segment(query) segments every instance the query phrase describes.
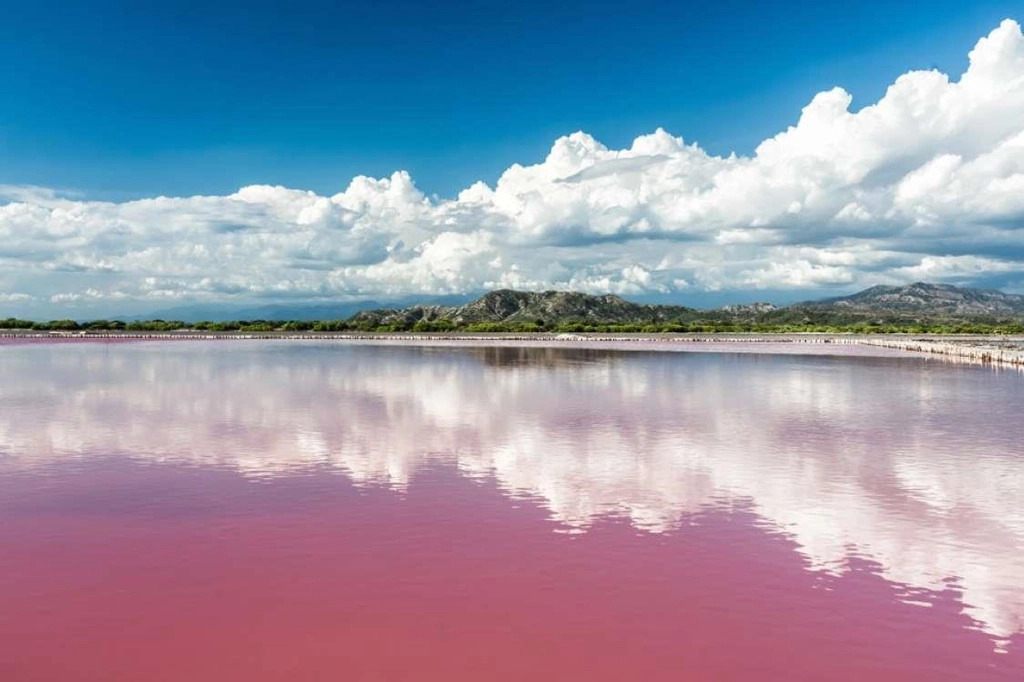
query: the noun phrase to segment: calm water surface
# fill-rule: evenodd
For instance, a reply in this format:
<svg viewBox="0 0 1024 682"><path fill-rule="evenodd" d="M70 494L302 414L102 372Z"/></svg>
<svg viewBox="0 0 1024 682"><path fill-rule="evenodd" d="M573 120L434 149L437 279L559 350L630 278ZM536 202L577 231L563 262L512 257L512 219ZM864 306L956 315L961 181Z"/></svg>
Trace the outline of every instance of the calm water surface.
<svg viewBox="0 0 1024 682"><path fill-rule="evenodd" d="M454 680L1016 680L1024 674L1024 376L913 358L638 352L575 349L403 347L275 342L0 345L0 681Z"/></svg>

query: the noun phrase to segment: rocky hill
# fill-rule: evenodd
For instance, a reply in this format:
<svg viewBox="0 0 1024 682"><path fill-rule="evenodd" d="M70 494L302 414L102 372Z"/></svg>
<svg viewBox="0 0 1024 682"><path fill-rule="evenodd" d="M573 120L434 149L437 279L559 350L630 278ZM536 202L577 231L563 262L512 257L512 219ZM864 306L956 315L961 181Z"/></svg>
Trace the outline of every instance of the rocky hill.
<svg viewBox="0 0 1024 682"><path fill-rule="evenodd" d="M848 296L802 303L796 307L832 308L838 311L852 311L868 313L903 313L965 317L1013 316L1024 314L1024 296L1009 294L996 290L965 288L948 285L919 282L904 286L876 286Z"/></svg>
<svg viewBox="0 0 1024 682"><path fill-rule="evenodd" d="M432 322L446 321L458 326L483 323L554 323L578 322L596 324L635 324L672 322L693 319L700 311L682 306L637 304L614 295L594 296L576 292L547 291L543 292L529 292L509 290L497 290L467 304L458 306L417 306L401 309L385 309L360 312L351 319L356 322L371 322L377 324L414 324L420 321Z"/></svg>

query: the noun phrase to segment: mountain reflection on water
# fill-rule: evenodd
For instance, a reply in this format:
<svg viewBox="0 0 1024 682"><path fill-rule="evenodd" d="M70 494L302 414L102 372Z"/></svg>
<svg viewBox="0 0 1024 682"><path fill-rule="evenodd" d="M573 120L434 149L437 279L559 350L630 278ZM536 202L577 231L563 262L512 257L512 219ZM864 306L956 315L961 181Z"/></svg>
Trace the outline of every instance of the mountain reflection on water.
<svg viewBox="0 0 1024 682"><path fill-rule="evenodd" d="M426 464L454 465L465 476L492 479L510 496L537 499L563 531L583 532L601 516L625 516L641 533L662 534L690 522L709 505L740 505L756 514L768 528L791 537L812 571L841 575L854 560L868 559L887 580L903 586L906 600L927 603L926 590L960 590L966 612L998 642L1024 631L1024 383L1018 375L929 363L916 359L623 352L581 349L392 347L283 343L265 344L28 345L0 352L0 471L55 466L70 458L122 455L148 462L174 461L236 470L247 476L268 478L328 467L341 470L356 483L405 490Z"/></svg>

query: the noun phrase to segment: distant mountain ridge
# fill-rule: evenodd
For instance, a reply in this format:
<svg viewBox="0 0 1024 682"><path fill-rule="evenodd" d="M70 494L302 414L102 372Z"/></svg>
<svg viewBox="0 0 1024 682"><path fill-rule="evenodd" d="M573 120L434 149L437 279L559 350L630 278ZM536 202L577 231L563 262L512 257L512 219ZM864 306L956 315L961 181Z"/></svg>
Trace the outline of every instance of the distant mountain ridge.
<svg viewBox="0 0 1024 682"><path fill-rule="evenodd" d="M903 286L875 286L851 295L797 304L793 307L830 307L846 310L879 313L923 313L939 315L972 316L1024 315L1024 296L1005 293L999 290L967 288L944 284L917 283Z"/></svg>
<svg viewBox="0 0 1024 682"><path fill-rule="evenodd" d="M739 305L729 305L710 310L675 304L637 303L612 294L594 295L569 291L548 291L534 292L505 289L490 292L468 302L465 296L426 297L403 307L401 301L384 308L372 301L279 304L245 308L229 307L225 304L184 306L145 316L121 317L122 323L139 324L148 321L189 324L208 323L199 328L277 328L289 321L291 329L348 329L398 331L417 329L435 330L476 328L481 331L490 324L525 330L583 326L589 328L622 325L634 327L673 327L681 325L730 329L836 327L900 325L911 328L918 323L943 326L949 324L1024 324L1024 296L995 290L919 282L903 286L875 286L853 294L780 306L762 302ZM13 318L7 323L21 323Z"/></svg>
<svg viewBox="0 0 1024 682"><path fill-rule="evenodd" d="M471 302L459 306L421 305L360 311L350 319L355 322L379 325L410 325L419 322L449 322L456 326L486 323L522 323L647 324L684 323L699 320L789 322L810 321L819 322L835 316L846 321L877 318L907 320L914 319L1024 319L1024 296L994 290L966 288L950 285L919 282L903 286L876 286L851 295L798 303L780 307L767 303L728 306L708 311L685 306L634 303L615 295L591 295L578 292L555 291L533 292L506 290L493 291Z"/></svg>

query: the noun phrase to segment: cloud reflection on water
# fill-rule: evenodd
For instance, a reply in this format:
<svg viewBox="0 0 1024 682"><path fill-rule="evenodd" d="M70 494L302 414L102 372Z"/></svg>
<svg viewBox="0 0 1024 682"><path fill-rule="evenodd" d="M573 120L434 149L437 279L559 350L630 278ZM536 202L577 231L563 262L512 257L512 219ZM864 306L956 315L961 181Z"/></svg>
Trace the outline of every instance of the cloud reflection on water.
<svg viewBox="0 0 1024 682"><path fill-rule="evenodd" d="M1018 417L1024 404L1024 384L1019 377L912 360L612 352L579 349L435 348L284 344L195 344L32 346L4 349L0 356L0 468L56 467L68 459L120 453L150 462L171 461L230 468L252 477L274 477L325 467L339 468L357 484L406 489L422 466L437 462L458 467L466 476L492 478L508 495L538 499L563 528L583 532L601 515L622 515L643 532L666 533L713 504L741 504L793 539L812 570L840 575L854 558L869 558L888 580L907 586L907 600L920 600L919 590L961 589L966 610L986 632L1002 639L1024 630L1024 485L1024 425Z"/></svg>

